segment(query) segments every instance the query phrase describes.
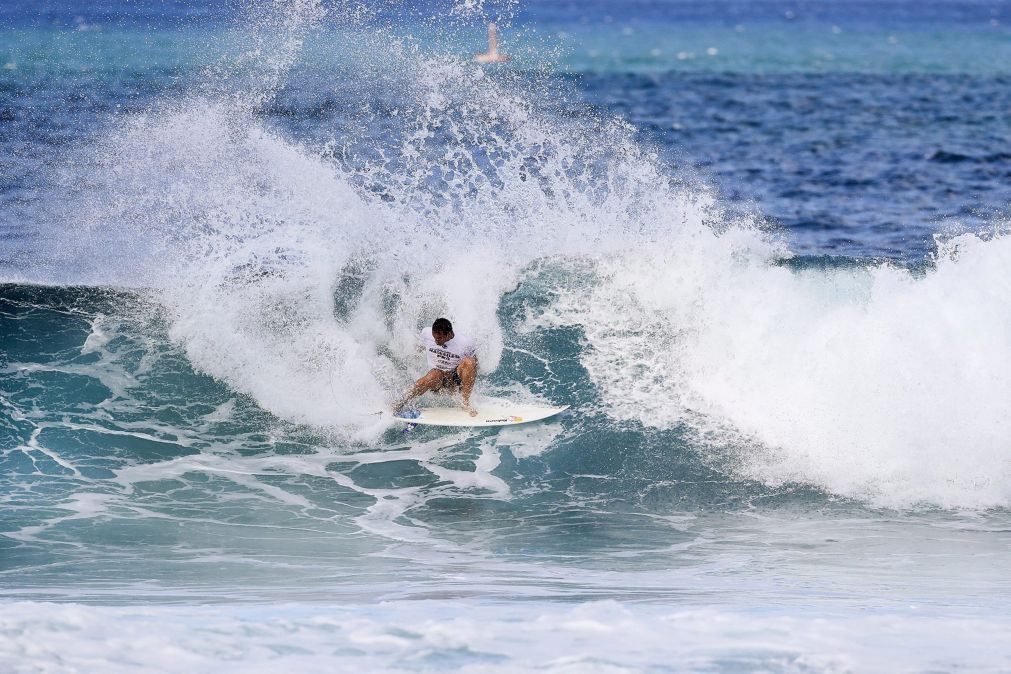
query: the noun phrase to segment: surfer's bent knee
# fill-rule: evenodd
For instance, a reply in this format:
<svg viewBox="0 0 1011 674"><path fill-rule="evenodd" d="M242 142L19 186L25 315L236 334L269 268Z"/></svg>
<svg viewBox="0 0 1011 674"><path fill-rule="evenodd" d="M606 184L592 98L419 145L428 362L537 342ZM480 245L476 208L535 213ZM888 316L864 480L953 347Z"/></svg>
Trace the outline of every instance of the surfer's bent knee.
<svg viewBox="0 0 1011 674"><path fill-rule="evenodd" d="M466 357L461 359L456 369L462 374L465 373L476 372L477 367L475 358L471 357Z"/></svg>

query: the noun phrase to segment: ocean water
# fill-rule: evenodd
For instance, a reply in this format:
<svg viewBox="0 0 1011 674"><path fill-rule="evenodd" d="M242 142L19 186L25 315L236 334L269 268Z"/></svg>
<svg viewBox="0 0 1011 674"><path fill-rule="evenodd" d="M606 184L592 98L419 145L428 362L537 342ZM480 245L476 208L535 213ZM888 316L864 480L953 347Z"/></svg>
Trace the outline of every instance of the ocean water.
<svg viewBox="0 0 1011 674"><path fill-rule="evenodd" d="M15 1L0 8L0 672L336 672L998 672L1011 670L1011 276L1011 4L994 0L485 2ZM572 406L547 423L490 430L404 429L381 412L423 369L412 335L440 314L480 341L480 394ZM508 65L475 65L489 20L497 21Z"/></svg>

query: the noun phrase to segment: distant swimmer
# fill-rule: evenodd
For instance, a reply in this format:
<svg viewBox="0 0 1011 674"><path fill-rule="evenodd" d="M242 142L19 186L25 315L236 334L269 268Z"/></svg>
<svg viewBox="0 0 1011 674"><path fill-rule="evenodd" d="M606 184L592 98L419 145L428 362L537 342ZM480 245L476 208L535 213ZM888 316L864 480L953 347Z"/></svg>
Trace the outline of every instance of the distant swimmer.
<svg viewBox="0 0 1011 674"><path fill-rule="evenodd" d="M426 351L429 372L419 379L400 401L394 405L393 412L398 412L409 402L427 392L444 392L452 394L458 391L462 394L463 408L472 416L477 416L477 411L470 405L470 398L475 382L477 371L476 341L471 337L455 334L451 322L445 318L437 318L430 328L424 328L419 335L419 347Z"/></svg>
<svg viewBox="0 0 1011 674"><path fill-rule="evenodd" d="M498 52L497 36L497 28L495 23L489 23L488 32L488 51L485 53L474 54L474 61L481 63L496 63L508 61L510 58L509 56Z"/></svg>

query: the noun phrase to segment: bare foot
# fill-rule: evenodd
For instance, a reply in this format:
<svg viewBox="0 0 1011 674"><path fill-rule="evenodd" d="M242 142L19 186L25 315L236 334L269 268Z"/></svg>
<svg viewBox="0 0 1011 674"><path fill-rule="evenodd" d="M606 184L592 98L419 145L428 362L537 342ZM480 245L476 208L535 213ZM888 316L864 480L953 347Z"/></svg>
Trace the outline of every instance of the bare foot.
<svg viewBox="0 0 1011 674"><path fill-rule="evenodd" d="M470 416L473 417L477 416L478 412L475 408L472 407L469 403L465 403L463 407L465 411L467 411Z"/></svg>

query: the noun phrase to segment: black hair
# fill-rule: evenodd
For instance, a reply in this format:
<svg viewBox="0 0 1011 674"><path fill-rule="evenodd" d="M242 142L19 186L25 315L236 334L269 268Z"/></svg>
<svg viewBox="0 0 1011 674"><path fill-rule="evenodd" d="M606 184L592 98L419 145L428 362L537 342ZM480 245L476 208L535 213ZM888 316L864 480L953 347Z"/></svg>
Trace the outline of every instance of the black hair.
<svg viewBox="0 0 1011 674"><path fill-rule="evenodd" d="M451 322L445 318L437 318L432 325L432 333L448 334L453 332L453 328Z"/></svg>

